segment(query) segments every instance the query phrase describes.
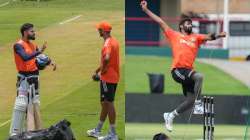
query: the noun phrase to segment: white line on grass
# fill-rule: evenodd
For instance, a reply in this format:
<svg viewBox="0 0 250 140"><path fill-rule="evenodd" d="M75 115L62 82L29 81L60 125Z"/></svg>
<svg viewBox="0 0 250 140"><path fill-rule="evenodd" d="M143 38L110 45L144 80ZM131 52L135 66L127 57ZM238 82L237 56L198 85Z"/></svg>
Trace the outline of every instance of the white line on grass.
<svg viewBox="0 0 250 140"><path fill-rule="evenodd" d="M0 7L3 7L9 4L11 2L7 1L9 2L6 2L2 4L0 4Z"/></svg>
<svg viewBox="0 0 250 140"><path fill-rule="evenodd" d="M77 19L81 17L83 15L80 15L76 16L67 20L63 21L59 23L61 25L72 21Z"/></svg>
<svg viewBox="0 0 250 140"><path fill-rule="evenodd" d="M1 124L0 123L0 128L4 126L10 122L12 120L7 120L7 121Z"/></svg>

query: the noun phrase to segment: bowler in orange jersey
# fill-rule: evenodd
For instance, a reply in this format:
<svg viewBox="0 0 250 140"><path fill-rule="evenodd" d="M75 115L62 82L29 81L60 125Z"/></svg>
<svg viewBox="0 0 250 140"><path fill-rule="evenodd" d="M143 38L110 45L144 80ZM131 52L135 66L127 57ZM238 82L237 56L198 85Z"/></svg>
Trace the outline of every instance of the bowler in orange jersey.
<svg viewBox="0 0 250 140"><path fill-rule="evenodd" d="M201 44L207 41L211 40L215 40L226 36L226 32L222 32L218 34L210 34L206 35L202 34L196 34L192 32L192 20L189 18L182 19L179 24L179 32L172 29L158 16L153 13L149 10L147 6L147 2L144 0L141 3L141 7L144 12L152 19L159 24L164 33L165 36L169 43L172 50L172 56L173 60L171 68L172 78L178 83L182 85L183 93L186 98L184 102L179 105L178 107L171 112L165 113L163 115L165 122L166 129L171 132L173 129L172 124L175 117L189 109L194 106L192 113L197 114L203 114L202 102L200 98L202 87L203 80L203 76L201 73L197 72L193 69L193 64L194 62Z"/></svg>

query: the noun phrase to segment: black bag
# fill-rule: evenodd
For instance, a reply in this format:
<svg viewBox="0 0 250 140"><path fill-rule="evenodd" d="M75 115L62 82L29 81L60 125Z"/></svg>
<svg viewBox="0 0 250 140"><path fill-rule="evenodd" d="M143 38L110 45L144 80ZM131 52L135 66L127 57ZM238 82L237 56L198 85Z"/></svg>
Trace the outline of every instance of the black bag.
<svg viewBox="0 0 250 140"><path fill-rule="evenodd" d="M76 140L70 127L70 122L66 120L63 120L58 123L54 125L47 129L45 129L34 131L24 132L18 135L13 136L8 139L9 140Z"/></svg>
<svg viewBox="0 0 250 140"><path fill-rule="evenodd" d="M149 80L150 90L151 93L155 93L162 94L164 91L164 75L162 74L158 74L148 73Z"/></svg>

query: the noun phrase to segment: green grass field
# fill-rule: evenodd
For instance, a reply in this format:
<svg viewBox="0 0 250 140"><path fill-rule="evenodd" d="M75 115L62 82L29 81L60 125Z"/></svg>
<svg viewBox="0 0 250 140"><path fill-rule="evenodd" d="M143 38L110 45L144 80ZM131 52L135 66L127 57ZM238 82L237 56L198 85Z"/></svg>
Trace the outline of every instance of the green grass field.
<svg viewBox="0 0 250 140"><path fill-rule="evenodd" d="M4 3L9 1L10 3L4 7L0 7L1 20L0 23L0 30L2 35L0 39L0 47L7 43L11 43L19 36L19 32L20 25L26 22L31 22L35 24L38 29L41 29L45 27L56 25L60 22L69 18L77 15L82 14L85 20L90 22L92 18L101 19L106 19L112 15L106 14L110 11L124 12L124 5L122 0L113 0L108 3L100 2L100 0L91 0L91 2L88 0L41 0L41 2L31 1L26 1L16 0L15 2L12 0L0 0L0 5ZM122 20L124 15L119 15L118 17L112 20ZM97 13L102 13L103 15L101 16ZM113 16L117 16L117 14L113 14Z"/></svg>
<svg viewBox="0 0 250 140"><path fill-rule="evenodd" d="M166 133L171 139L172 140L202 140L203 136L203 125L190 125L178 124L174 125L174 131L170 133L165 130L164 124L160 124L132 123L126 123L126 128L125 126L126 134L126 139L129 140L152 140L153 135L160 132ZM214 134L215 140L244 140L246 126L240 125L216 125Z"/></svg>
<svg viewBox="0 0 250 140"><path fill-rule="evenodd" d="M180 85L173 80L170 73L171 62L171 58L162 57L146 56L142 56L126 55L125 80L126 78L125 89L126 92L137 93L148 93L150 92L147 73L160 73L165 75L165 93L182 93L181 85ZM208 94L233 95L249 95L250 89L239 81L235 79L229 75L213 66L197 62L195 64L195 70L202 73L204 77L203 93Z"/></svg>
<svg viewBox="0 0 250 140"><path fill-rule="evenodd" d="M99 85L91 80L91 76L93 72L99 64L99 55L103 40L96 31L95 26L98 22L105 20L109 21L113 26L113 34L120 42L121 49L122 69L124 61L124 8L124 1L120 0L110 0L108 4L101 0L93 0L90 2L87 0L56 0L42 1L39 3L30 1L22 2L18 0L15 2L11 1L10 4L0 8L0 31L2 35L0 39L0 57L1 63L0 67L1 71L0 90L0 139L5 139L8 135L9 123L5 124L11 117L14 100L16 93L15 85L16 81L16 72L13 57L12 45L19 37L19 29L21 25L26 22L31 22L35 24L37 32L37 38L36 42L40 45L46 40L48 43L48 47L45 53L55 60L58 66L58 70L54 72L49 68L41 72L40 83L41 101L42 115L44 123L44 127L48 127L60 120L65 118L72 122L72 127L78 140L84 140L93 139L86 137L85 133L87 129L94 128L98 120L98 115L100 107L99 100ZM124 137L124 80L120 81L116 98L116 102L118 118L117 127L118 134L122 140ZM60 22L70 19L78 15L82 15L81 17L73 21L61 25ZM107 132L108 126L106 122L104 133ZM0 0L0 4L7 1Z"/></svg>

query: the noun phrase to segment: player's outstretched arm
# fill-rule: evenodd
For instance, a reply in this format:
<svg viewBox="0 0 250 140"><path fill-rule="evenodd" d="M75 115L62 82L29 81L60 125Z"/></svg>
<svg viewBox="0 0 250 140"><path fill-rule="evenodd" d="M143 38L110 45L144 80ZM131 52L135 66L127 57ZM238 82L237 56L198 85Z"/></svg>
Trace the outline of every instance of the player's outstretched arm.
<svg viewBox="0 0 250 140"><path fill-rule="evenodd" d="M216 40L217 39L226 37L226 32L222 32L217 35L215 33L209 34L206 36L205 41L209 41Z"/></svg>
<svg viewBox="0 0 250 140"><path fill-rule="evenodd" d="M147 1L143 0L140 5L141 5L143 11L152 19L159 24L163 31L164 30L165 30L169 28L169 27L160 17L155 14L150 10L148 9L147 5Z"/></svg>

